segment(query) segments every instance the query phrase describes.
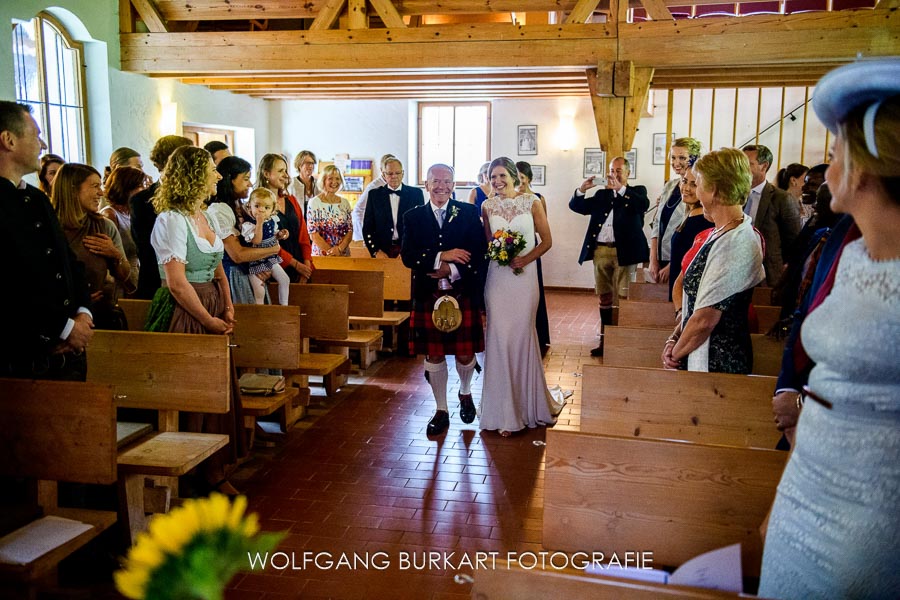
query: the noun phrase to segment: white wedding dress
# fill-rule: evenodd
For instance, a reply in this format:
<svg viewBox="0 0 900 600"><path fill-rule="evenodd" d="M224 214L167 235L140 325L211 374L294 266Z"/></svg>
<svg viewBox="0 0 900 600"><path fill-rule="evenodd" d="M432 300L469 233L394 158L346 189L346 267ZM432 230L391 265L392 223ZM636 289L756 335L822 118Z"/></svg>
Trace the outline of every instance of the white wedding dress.
<svg viewBox="0 0 900 600"><path fill-rule="evenodd" d="M481 429L515 432L527 427L553 424L565 403L561 395L554 397L547 388L535 325L539 293L535 261L528 264L520 275L516 275L511 267L490 261L485 289L485 301L487 314L486 345L484 363L483 391L479 413ZM492 232L502 229L522 232L527 245L520 255L526 254L535 247L535 229L531 211L533 203L541 201L534 195L527 194L512 198L490 198L482 204Z"/></svg>

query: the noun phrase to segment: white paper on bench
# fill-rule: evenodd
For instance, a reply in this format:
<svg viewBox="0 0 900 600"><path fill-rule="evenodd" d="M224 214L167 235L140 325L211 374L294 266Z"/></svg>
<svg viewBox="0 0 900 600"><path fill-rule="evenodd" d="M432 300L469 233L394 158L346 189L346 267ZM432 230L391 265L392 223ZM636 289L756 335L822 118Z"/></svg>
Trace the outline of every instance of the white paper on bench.
<svg viewBox="0 0 900 600"><path fill-rule="evenodd" d="M743 589L740 544L735 544L702 554L684 563L671 574L658 569L640 569L632 567L608 566L592 563L587 566L584 572L598 575L625 578L643 581L695 587L741 593Z"/></svg>
<svg viewBox="0 0 900 600"><path fill-rule="evenodd" d="M92 525L69 519L52 516L46 516L14 531L0 539L0 562L8 564L25 565L93 528Z"/></svg>

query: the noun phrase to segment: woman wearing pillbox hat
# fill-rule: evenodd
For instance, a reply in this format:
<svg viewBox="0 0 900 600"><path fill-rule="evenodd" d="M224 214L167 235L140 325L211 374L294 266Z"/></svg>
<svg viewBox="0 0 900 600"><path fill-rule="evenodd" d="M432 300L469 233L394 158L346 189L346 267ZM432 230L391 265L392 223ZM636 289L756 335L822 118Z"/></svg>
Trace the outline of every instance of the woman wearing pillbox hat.
<svg viewBox="0 0 900 600"><path fill-rule="evenodd" d="M819 119L836 135L826 179L833 196L831 209L852 215L863 237L846 245L835 271L830 294L808 315L802 326L803 345L815 365L809 376L805 404L798 423L796 444L780 483L768 526L759 591L760 596L775 598L897 598L900 594L900 367L894 351L900 344L900 135L900 58L856 62L828 73L817 85L813 105Z"/></svg>

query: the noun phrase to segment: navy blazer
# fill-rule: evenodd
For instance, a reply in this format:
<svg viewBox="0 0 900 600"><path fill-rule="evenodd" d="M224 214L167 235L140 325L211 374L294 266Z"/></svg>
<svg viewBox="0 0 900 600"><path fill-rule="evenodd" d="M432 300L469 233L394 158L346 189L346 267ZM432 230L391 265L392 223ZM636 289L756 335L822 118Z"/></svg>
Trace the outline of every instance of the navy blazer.
<svg viewBox="0 0 900 600"><path fill-rule="evenodd" d="M451 200L445 205L446 211L443 228L439 227L429 201L406 212L403 218L403 233L401 255L403 262L412 272L412 290L415 298L426 301L432 298L440 281L427 275L435 271L434 267L438 253L455 248L465 249L472 255L468 264L456 264L460 277L453 288L469 294L475 304L479 307L486 270L486 253L487 243L478 212L474 206L466 202Z"/></svg>
<svg viewBox="0 0 900 600"><path fill-rule="evenodd" d="M0 238L4 242L6 266L23 273L24 278L0 296L0 313L6 316L0 350L0 361L40 358L47 355L61 342L60 336L69 318L74 318L79 307L90 307L90 302L83 264L77 260L69 245L47 196L37 188L29 185L19 190L8 179L0 177Z"/></svg>
<svg viewBox="0 0 900 600"><path fill-rule="evenodd" d="M395 193L386 186L370 190L365 209L362 229L363 239L371 256L375 258L377 251L388 252L393 243L393 233L394 225L390 199L391 193ZM397 214L397 230L399 242L402 246L403 230L402 223L404 214L413 208L425 203L424 195L421 189L402 184L398 194L400 199Z"/></svg>
<svg viewBox="0 0 900 600"><path fill-rule="evenodd" d="M161 286L161 278L159 274L157 255L150 241L157 215L151 200L159 187L158 180L148 188L137 193L129 200L131 215L131 231L132 237L137 247L141 268L138 274L138 287L134 297L141 299L152 299L155 293Z"/></svg>
<svg viewBox="0 0 900 600"><path fill-rule="evenodd" d="M579 259L579 264L592 260L600 230L611 210L615 209L613 213L613 227L618 261L621 266L631 265L649 261L649 246L643 230L645 213L649 207L649 200L645 186L626 186L624 196L620 197L611 189L597 189L592 196L574 194L569 203L569 208L576 213L590 216L590 220Z"/></svg>

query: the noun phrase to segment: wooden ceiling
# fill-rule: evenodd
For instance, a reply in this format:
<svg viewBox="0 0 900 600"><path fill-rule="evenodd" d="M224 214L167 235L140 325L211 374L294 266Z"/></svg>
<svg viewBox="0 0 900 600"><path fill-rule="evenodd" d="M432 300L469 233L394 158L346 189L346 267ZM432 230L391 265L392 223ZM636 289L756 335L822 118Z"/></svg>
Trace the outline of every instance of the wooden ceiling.
<svg viewBox="0 0 900 600"><path fill-rule="evenodd" d="M683 0L553 0L213 0L120 0L122 69L267 99L396 99L479 100L499 98L532 98L589 95L588 71L624 61L653 69L650 87L660 89L813 85L826 71L859 55L900 55L900 21L895 0L883 0L877 9L676 19L683 10L702 12L725 6L740 12L740 4L720 5L711 0L697 0L685 10Z"/></svg>

